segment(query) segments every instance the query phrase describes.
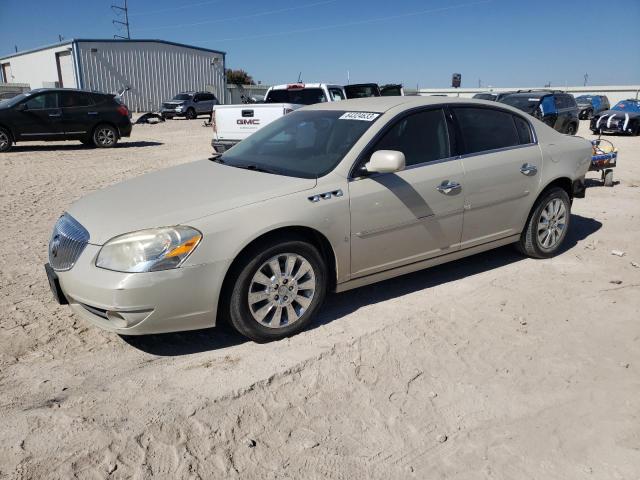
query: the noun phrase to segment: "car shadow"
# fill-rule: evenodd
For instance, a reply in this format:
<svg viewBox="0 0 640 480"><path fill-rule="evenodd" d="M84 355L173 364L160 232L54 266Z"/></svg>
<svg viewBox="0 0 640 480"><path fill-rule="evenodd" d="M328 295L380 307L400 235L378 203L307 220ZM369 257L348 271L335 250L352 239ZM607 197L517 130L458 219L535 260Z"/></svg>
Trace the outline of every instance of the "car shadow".
<svg viewBox="0 0 640 480"><path fill-rule="evenodd" d="M95 147L86 145L79 143L72 143L74 144L52 145L27 145L25 144L13 146L10 151L14 152L61 151L90 150L99 150ZM118 149L121 148L144 147L150 147L163 145L163 142L151 141L121 141L114 148Z"/></svg>
<svg viewBox="0 0 640 480"><path fill-rule="evenodd" d="M587 188L600 187L605 187L604 182L601 180L593 178L587 178L589 179L585 179L585 185ZM620 184L620 181L614 179L613 186ZM611 187L606 187L609 188Z"/></svg>
<svg viewBox="0 0 640 480"><path fill-rule="evenodd" d="M498 268L526 259L510 245L458 260L367 286L341 293L328 295L325 303L316 320L309 329L314 329L345 317L363 307L451 282ZM124 341L133 347L150 354L161 356L179 356L226 348L246 343L247 339L234 332L230 326L223 324L216 328L187 332L140 336L120 336ZM602 227L602 223L594 219L572 214L570 231L561 250L560 255L576 247L577 243L587 238Z"/></svg>

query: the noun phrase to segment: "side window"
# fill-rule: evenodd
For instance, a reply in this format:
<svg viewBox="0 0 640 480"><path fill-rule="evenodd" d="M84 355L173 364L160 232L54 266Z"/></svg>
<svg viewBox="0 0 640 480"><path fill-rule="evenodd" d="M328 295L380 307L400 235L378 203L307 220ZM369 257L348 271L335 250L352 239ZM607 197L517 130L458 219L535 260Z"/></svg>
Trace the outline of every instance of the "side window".
<svg viewBox="0 0 640 480"><path fill-rule="evenodd" d="M61 107L65 108L82 107L87 107L93 105L93 102L91 94L82 92L63 92L61 95Z"/></svg>
<svg viewBox="0 0 640 480"><path fill-rule="evenodd" d="M201 94L195 94L193 97L192 101L195 103L199 102L202 98Z"/></svg>
<svg viewBox="0 0 640 480"><path fill-rule="evenodd" d="M460 127L462 137L465 147L465 153L470 154L490 150L515 146L520 144L520 140L512 114L506 112L485 108L463 107L454 108L455 116Z"/></svg>
<svg viewBox="0 0 640 480"><path fill-rule="evenodd" d="M337 88L330 88L329 90L331 97L332 101L337 101L344 100L345 98L342 90Z"/></svg>
<svg viewBox="0 0 640 480"><path fill-rule="evenodd" d="M406 164L408 166L450 157L449 141L446 120L442 109L437 109L412 114L400 120L377 142L372 151L383 150L394 150L404 152Z"/></svg>
<svg viewBox="0 0 640 480"><path fill-rule="evenodd" d="M44 93L34 97L25 102L29 110L36 110L45 109L58 108L58 94L55 92L51 92L47 93Z"/></svg>
<svg viewBox="0 0 640 480"><path fill-rule="evenodd" d="M518 135L520 144L526 145L527 144L533 143L532 133L528 122L521 117L517 116L513 116L513 117Z"/></svg>

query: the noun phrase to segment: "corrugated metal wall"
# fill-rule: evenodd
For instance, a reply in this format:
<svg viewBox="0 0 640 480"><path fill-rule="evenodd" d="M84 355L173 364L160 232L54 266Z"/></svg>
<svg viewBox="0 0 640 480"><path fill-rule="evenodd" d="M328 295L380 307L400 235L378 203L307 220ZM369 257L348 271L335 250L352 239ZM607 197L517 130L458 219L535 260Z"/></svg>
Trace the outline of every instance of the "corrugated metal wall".
<svg viewBox="0 0 640 480"><path fill-rule="evenodd" d="M223 54L159 42L135 41L91 42L79 41L77 45L78 58L80 65L80 80L82 88L92 90L114 93L129 85L132 89L124 95L124 101L132 111L148 111L158 109L163 101L170 99L178 92L192 90L205 90L208 85L222 103L225 97L224 64Z"/></svg>

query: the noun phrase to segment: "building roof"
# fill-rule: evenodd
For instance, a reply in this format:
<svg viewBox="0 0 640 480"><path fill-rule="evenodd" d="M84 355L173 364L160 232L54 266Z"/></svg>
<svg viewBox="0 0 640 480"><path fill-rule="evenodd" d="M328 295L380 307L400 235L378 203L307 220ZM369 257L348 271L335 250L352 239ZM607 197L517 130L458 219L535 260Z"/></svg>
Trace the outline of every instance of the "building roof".
<svg viewBox="0 0 640 480"><path fill-rule="evenodd" d="M82 42L87 43L107 42L112 43L133 43L137 42L158 43L193 49L208 52L220 54L225 56L227 52L189 45L165 40L155 39L95 39L77 38L75 39L68 39L55 43L32 49L17 52L0 58L0 61L15 57L40 51L63 46L74 43L78 43Z"/></svg>

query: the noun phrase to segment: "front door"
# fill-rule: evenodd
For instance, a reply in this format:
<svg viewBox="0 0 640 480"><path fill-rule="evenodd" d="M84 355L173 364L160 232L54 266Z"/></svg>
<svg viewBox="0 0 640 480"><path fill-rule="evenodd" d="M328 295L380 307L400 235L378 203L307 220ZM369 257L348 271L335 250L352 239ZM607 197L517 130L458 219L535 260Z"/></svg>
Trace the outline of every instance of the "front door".
<svg viewBox="0 0 640 480"><path fill-rule="evenodd" d="M453 107L453 113L461 131L463 152L462 159L465 175L464 186L465 208L461 248L468 248L517 234L521 232L538 186L542 164L540 149L535 141L529 122L523 116L488 107Z"/></svg>
<svg viewBox="0 0 640 480"><path fill-rule="evenodd" d="M438 108L409 114L396 121L368 151L366 157L378 150L394 150L403 152L406 160L406 169L396 173L364 175L353 179L349 184L351 216L351 272L353 277L364 276L430 258L459 249L462 224L464 177L461 160L452 157L448 125L444 111Z"/></svg>
<svg viewBox="0 0 640 480"><path fill-rule="evenodd" d="M36 94L15 106L15 128L17 139L27 140L46 139L52 140L57 138L64 139L64 132L62 124L62 112L59 106L59 102L58 93L54 91Z"/></svg>

